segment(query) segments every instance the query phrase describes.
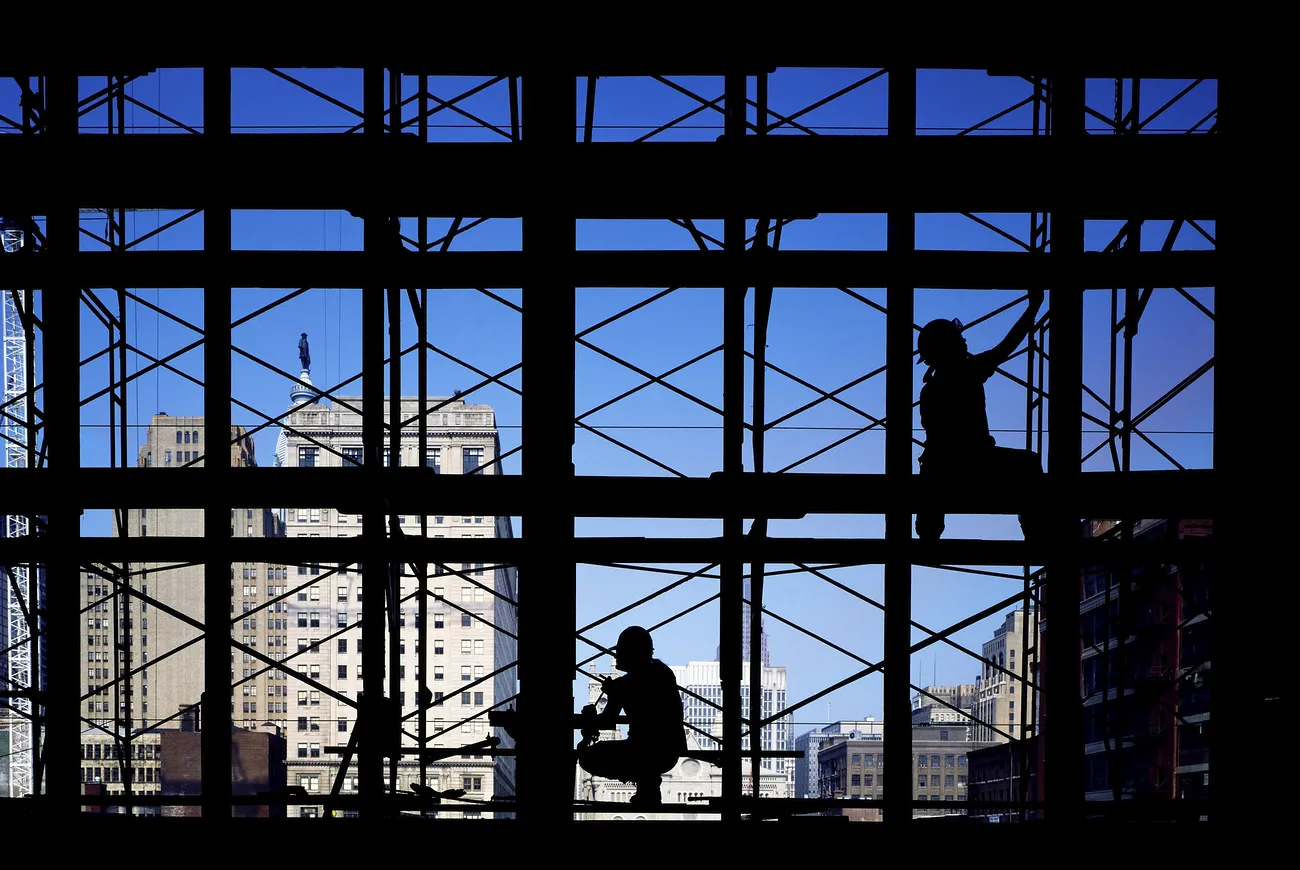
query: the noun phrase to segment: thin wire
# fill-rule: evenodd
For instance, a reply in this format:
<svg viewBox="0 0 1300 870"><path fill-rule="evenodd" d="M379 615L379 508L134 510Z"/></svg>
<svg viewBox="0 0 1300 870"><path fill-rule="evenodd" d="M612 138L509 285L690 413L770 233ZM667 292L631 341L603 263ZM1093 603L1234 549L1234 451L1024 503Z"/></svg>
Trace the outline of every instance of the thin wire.
<svg viewBox="0 0 1300 870"><path fill-rule="evenodd" d="M351 130L351 125L312 124L269 124L265 125L232 125L232 130ZM867 125L819 125L807 127L812 130L826 130L886 132L887 126ZM593 125L593 129L612 130L658 130L660 125L618 124ZM1033 127L987 125L975 132L1014 132L1033 133ZM429 129L487 129L485 125L468 123L429 124ZM919 126L914 129L918 132L960 132L969 128L964 126ZM721 125L705 125L677 124L667 129L674 130L703 130L720 131L725 128ZM1149 131L1156 134L1190 133L1195 132L1192 128L1170 127L1144 128L1143 133ZM1113 127L1109 125L1088 126L1089 131L1113 132ZM88 130L105 129L102 125L82 125L79 129ZM574 130L584 130L586 125L575 125ZM17 134L21 132L5 129L0 132ZM126 129L137 129L136 124L128 125ZM161 118L156 125L161 133ZM1208 132L1201 135L1213 135Z"/></svg>
<svg viewBox="0 0 1300 870"><path fill-rule="evenodd" d="M592 429L605 430L693 430L720 431L724 427L713 425L619 425L591 426ZM862 427L775 426L772 431L837 431L856 432ZM1147 434L1191 435L1214 435L1214 430L1164 430L1142 429ZM1023 434L1024 429L990 429L990 433ZM1109 430L1094 429L1081 431L1082 434L1106 435L1110 434ZM83 423L81 429L105 428L108 424ZM498 424L497 429L522 429L522 424ZM883 430L872 430L869 434L883 434ZM912 428L912 432L924 432L923 428ZM575 431L584 427L575 426Z"/></svg>

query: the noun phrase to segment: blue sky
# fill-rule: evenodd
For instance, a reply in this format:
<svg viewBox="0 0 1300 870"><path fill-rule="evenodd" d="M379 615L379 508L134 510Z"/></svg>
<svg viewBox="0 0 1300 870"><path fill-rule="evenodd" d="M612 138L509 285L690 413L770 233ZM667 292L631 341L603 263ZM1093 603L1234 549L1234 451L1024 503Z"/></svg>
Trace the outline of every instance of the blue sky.
<svg viewBox="0 0 1300 870"><path fill-rule="evenodd" d="M884 315L839 289L778 288L773 296L768 361L825 390L833 390L884 364ZM315 383L328 386L359 373L360 295L354 288L315 288L234 331L234 343L256 359L296 372L296 336L309 332ZM705 476L721 468L720 416L656 385L582 419L688 476ZM722 343L722 291L685 287L586 337L589 341L656 375ZM1144 408L1213 356L1213 322L1175 289L1161 288L1152 296L1134 346L1134 407ZM430 292L430 340L446 352L494 374L520 361L519 312L473 289ZM812 472L877 472L883 469L884 431L866 433L805 463L798 461L863 424L864 416L825 402L794 417L767 438L767 468ZM874 608L814 577L790 575L768 580L767 606L873 662L881 655L881 615ZM359 122L359 117L265 70L236 70L233 76L232 120L239 131L341 131ZM925 135L952 135L1030 96L1028 82L971 72L921 71L918 75L918 126ZM237 249L358 250L362 224L342 211L235 212L231 233ZM699 101L652 77L599 80L595 115L596 141L633 140L699 106ZM937 630L1016 591L1021 581L917 569L913 597L914 619ZM1211 464L1212 370L1145 423L1151 438L1187 468ZM861 665L769 619L772 663L787 666L792 701L861 669ZM782 249L884 249L886 224L881 214L828 214L783 228ZM824 135L885 132L887 75L797 118ZM579 625L584 625L663 586L666 575L579 566ZM576 228L579 249L695 249L690 233L666 221L583 221ZM133 382L129 403L134 447L151 413L202 414L202 390L173 373L154 371ZM128 94L185 125L202 126L200 70L163 70L130 83ZM770 76L771 109L787 116L870 75L874 70L781 70ZM962 215L917 215L917 246L932 249L1015 250L1017 245ZM715 657L717 608L712 604L655 633L658 655L673 664ZM581 346L576 351L577 416L642 382L641 376ZM957 316L967 323L1020 297L1013 291L916 290L915 321ZM1085 300L1085 382L1104 397L1108 394L1110 290L1097 290ZM234 355L231 378L235 397L271 417L286 409L290 382L245 357ZM837 692L796 715L797 732L831 719L880 716L879 675ZM658 475L669 473L594 435L579 430L573 456L579 474ZM716 592L715 582L698 578L588 635L608 645L629 621L651 625ZM193 331L133 302L127 311L131 343L160 357L199 338ZM1003 378L988 386L989 418L1001 445L1024 446L1025 389ZM578 535L718 535L720 521L588 520L578 521ZM772 523L771 534L822 537L879 536L882 517L817 516ZM1146 133L1174 135L1198 123L1218 104L1214 82L1201 83L1151 122ZM576 332L665 288L579 288ZM954 649L932 647L910 665L913 681L972 682L979 665ZM454 238L451 250L518 250L520 221L493 218ZM720 353L672 375L671 383L717 407L722 407ZM360 107L360 70L284 70L341 102ZM495 406L505 450L519 445L520 397L493 384L467 398ZM83 407L83 465L106 465L108 406L103 398ZM432 141L506 141L501 135L447 109L430 118ZM499 81L454 104L466 113L509 130L508 91ZM949 517L948 537L1020 538L1014 517ZM202 291L142 289L136 294L184 320L202 323ZM435 354L429 354L430 393L443 396L475 386L481 377ZM201 248L202 213L141 243L139 252ZM816 394L777 373L768 374L767 418L801 407ZM708 108L651 140L713 140L720 132L721 114ZM841 394L843 400L876 417L884 416L884 377L880 375ZM878 601L884 598L878 567L835 569L827 574ZM1018 306L967 332L973 351L993 345L1023 309ZM1191 82L1143 80L1140 112L1145 118ZM128 106L127 123L139 135L190 135L138 106ZM232 319L282 296L282 291L236 288ZM430 92L448 102L490 78L432 78ZM184 212L139 212L128 216L129 236L142 236ZM1089 82L1088 105L1107 118L1115 111L1112 79ZM1033 121L1025 105L989 125L986 132L1028 133ZM104 332L83 305L82 358L104 347ZM708 101L722 95L722 79L671 78ZM1029 215L979 215L1020 238L1028 238ZM1101 249L1119 228L1116 222L1092 221L1086 229L1089 250ZM82 393L86 397L107 385L107 369L93 363L83 368ZM1135 439L1133 468L1171 468L1169 462ZM1000 620L992 617L954 637L975 650ZM1153 220L1144 226L1143 249L1159 249L1170 222ZM0 81L0 115L18 118L17 88ZM1174 247L1204 250L1212 245L1186 224ZM259 462L270 465L276 430L257 435ZM202 380L200 347L173 364ZM86 535L107 534L108 516L89 513L82 527ZM82 118L85 133L99 133L107 118L103 106ZM575 136L581 138L586 82L575 89ZM1214 311L1213 288L1184 288L1200 304ZM1103 440L1094 424L1084 422L1084 451ZM263 418L234 406L233 419L251 428ZM884 305L883 289L855 286L854 293ZM430 219L429 239L442 237L451 221ZM89 234L103 233L104 219L90 215L82 223ZM411 394L416 372L413 355L402 373ZM85 97L105 86L103 79L82 79ZM1104 450L1084 466L1098 471L1110 465ZM721 238L721 222L701 221L698 229ZM499 296L521 305L520 291L504 290ZM517 371L504 380L521 389L526 379ZM405 312L404 338L414 337L414 323ZM407 218L402 230L414 239L417 221ZM1089 127L1104 135L1106 124L1091 117ZM360 395L359 379L339 392ZM1104 418L1100 406L1088 400L1085 409ZM84 249L103 247L83 233ZM518 461L506 460L505 473L517 473ZM1214 222L1197 222L1212 236Z"/></svg>

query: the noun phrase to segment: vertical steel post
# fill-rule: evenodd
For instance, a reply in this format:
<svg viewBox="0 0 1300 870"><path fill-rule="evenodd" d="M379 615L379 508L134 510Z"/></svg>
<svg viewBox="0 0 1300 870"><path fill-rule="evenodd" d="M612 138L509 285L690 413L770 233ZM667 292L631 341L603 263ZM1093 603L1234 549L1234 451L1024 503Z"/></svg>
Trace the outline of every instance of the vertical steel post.
<svg viewBox="0 0 1300 870"><path fill-rule="evenodd" d="M385 292L387 312L389 374L388 397L388 429L389 477L394 479L401 465L401 450L403 409L401 333L402 310L401 289L396 282L396 276L390 270L385 277ZM404 569L404 562L395 559L385 562L386 594L386 631L388 655L387 694L390 704L385 708L398 711L398 721L383 722L385 745L387 745L390 730L399 728L401 688L399 679L401 658L399 646L400 577ZM396 68L390 68L388 75L388 105L390 137L399 137L401 128L401 72ZM383 257L396 265L396 257L400 252L400 218L396 211L384 209L381 216L391 237L384 240ZM388 772L388 790L396 793L400 754L389 757ZM395 512L385 515L390 540L396 541L401 533L399 518ZM385 496L389 495L392 484L385 483ZM401 736L392 734L399 744Z"/></svg>
<svg viewBox="0 0 1300 870"><path fill-rule="evenodd" d="M520 818L530 830L561 837L573 825L574 735L572 726L576 611L575 567L572 554L575 506L571 503L574 431L575 297L572 269L576 224L563 169L576 159L576 72L564 69L529 70L522 78L522 140L531 192L523 207L522 244L527 267L523 298L522 333L524 378L522 467L533 494L522 511L525 558L519 569L519 679L522 695L518 710L525 737L520 741L516 775Z"/></svg>
<svg viewBox="0 0 1300 870"><path fill-rule="evenodd" d="M883 791L884 822L896 830L908 824L912 817L910 675L911 565L912 513L901 497L886 515L885 534L891 550L884 568L884 666L883 715L889 734L884 746L885 770L890 776L890 785ZM914 290L911 265L915 242L915 214L909 202L906 208L894 201L887 216L890 279L887 289L886 353L886 435L885 478L893 493L905 493L903 482L912 476ZM896 67L888 73L888 137L898 144L894 152L903 155L916 133L916 67Z"/></svg>
<svg viewBox="0 0 1300 870"><path fill-rule="evenodd" d="M417 371L418 447L417 467L427 467L428 441L428 290L423 287L419 290L417 324L418 367ZM428 687L428 563L421 560L418 564L417 629L417 642L419 653L417 657L418 685L417 696L421 705L430 691ZM418 130L422 154L428 150L423 147L428 142L428 76L422 72L418 78L418 97L417 106ZM418 253L425 256L428 251L428 216L422 212L418 216ZM418 747L423 750L428 742L428 711L421 706L417 721ZM419 757L420 774L419 780L422 785L427 785L427 760L422 753ZM423 538L428 538L428 511L420 515L420 531Z"/></svg>
<svg viewBox="0 0 1300 870"><path fill-rule="evenodd" d="M752 799L759 799L763 761L761 756L763 707L762 614L765 565L760 559L750 562L751 573L748 635L750 644L743 650L749 661L749 691L748 730L750 737L750 790ZM752 453L754 475L764 474L765 437L766 346L773 287L755 287L754 308L752 430ZM755 72L758 136L765 136L767 131L768 82L766 70L759 70ZM758 256L768 250L769 217L765 216L757 220L752 251ZM766 517L754 517L750 537L753 541L762 541L767 537L768 521ZM780 215L774 216L779 227Z"/></svg>
<svg viewBox="0 0 1300 870"><path fill-rule="evenodd" d="M742 720L743 712L741 687L743 627L743 512L730 512L723 518L719 643L723 718L721 819L725 823L737 821L740 817ZM745 299L747 288L740 278L746 231L744 211L737 208L724 216L724 247L731 272L724 287L723 319L723 476L728 485L738 485L744 470L744 379ZM747 91L747 77L742 70L725 74L725 116L722 146L735 165L731 169L731 178L738 181L743 174L739 153L744 146ZM742 507L737 499L729 501L737 511Z"/></svg>
<svg viewBox="0 0 1300 870"><path fill-rule="evenodd" d="M1084 222L1076 191L1061 191L1053 205L1051 241L1052 277L1050 309L1052 328L1051 384L1048 470L1054 504L1049 507L1055 532L1048 564L1046 616L1051 626L1047 633L1045 699L1050 709L1050 725L1044 736L1048 743L1043 772L1052 808L1047 817L1050 823L1065 827L1075 824L1082 816L1083 776L1083 708L1080 695L1080 574L1078 518L1069 507L1077 502L1081 463L1083 287L1078 280L1084 243ZM1073 71L1056 75L1052 83L1052 120L1056 159L1063 177L1067 177L1087 134L1085 128L1085 78Z"/></svg>
<svg viewBox="0 0 1300 870"><path fill-rule="evenodd" d="M363 244L368 280L362 291L362 427L364 491L362 529L364 559L360 568L363 595L361 641L370 640L370 645L362 647L363 689L358 702L358 728L363 730L358 742L358 770L361 818L375 818L383 812L383 759L379 751L383 743L384 682L386 661L384 644L387 547L383 487L385 289L388 277L386 252L392 243L382 196L370 196L364 206ZM382 159L385 136L384 67L370 65L363 72L363 137L366 143L365 159L377 165Z"/></svg>
<svg viewBox="0 0 1300 870"><path fill-rule="evenodd" d="M46 790L57 817L72 821L79 812L81 711L79 674L84 668L80 646L75 640L84 622L79 611L79 509L74 495L83 491L79 480L80 446L79 374L80 322L79 290L72 269L79 245L77 202L72 188L52 181L48 188L46 240L42 256L50 258L49 282L42 289L42 312L45 339L42 350L45 408L45 444L51 461L49 487L66 496L48 517L47 594L52 641L48 645L47 727L42 751L48 778ZM78 133L77 103L79 82L75 73L59 72L45 77L45 134L50 138L50 148L71 148Z"/></svg>
<svg viewBox="0 0 1300 870"><path fill-rule="evenodd" d="M1213 668L1221 677L1210 685L1210 720L1208 729L1210 822L1217 833L1238 832L1259 818L1257 806L1238 797L1247 794L1245 750L1249 740L1257 732L1258 708L1266 694L1281 695L1273 686L1285 676L1273 653L1283 653L1285 643L1271 627L1264 630L1273 636L1265 642L1265 655L1238 641L1258 616L1259 600L1252 585L1218 580L1226 560L1218 559L1212 565L1213 634ZM1212 470L1219 481L1243 480L1259 467L1254 450L1247 446L1247 424L1261 404L1250 402L1242 349L1251 347L1247 334L1249 302L1260 297L1230 283L1215 286ZM1248 104L1246 100L1259 100L1260 93L1243 88L1243 78L1229 73L1219 80L1216 134L1226 147L1222 165L1232 166L1245 159L1241 146L1246 117L1262 120L1261 105ZM1226 262L1225 274L1247 275L1243 254L1249 244L1241 234L1236 200L1229 200L1230 211L1216 215L1215 247ZM1244 541L1244 514L1237 499L1224 499L1212 520L1219 553L1249 553ZM1252 533L1267 540L1276 520L1259 523L1252 517ZM1247 663L1265 663L1253 680L1247 678ZM1272 560L1260 559L1259 577L1272 568ZM1282 347L1267 348L1271 360L1282 358ZM1236 195L1253 200L1250 192Z"/></svg>
<svg viewBox="0 0 1300 870"><path fill-rule="evenodd" d="M231 419L231 291L228 261L231 248L231 202L210 200L204 203L204 253L208 277L204 290L204 402L206 457L201 473L206 488L204 534L205 542L204 621L205 625L204 688L200 712L203 734L201 741L203 817L208 825L227 824L232 815L230 799L232 792L231 762L230 597L229 590L230 540L228 518L233 490L228 451L220 448L229 444ZM231 123L231 69L227 67L205 67L203 76L204 126L208 154L215 168L229 146Z"/></svg>

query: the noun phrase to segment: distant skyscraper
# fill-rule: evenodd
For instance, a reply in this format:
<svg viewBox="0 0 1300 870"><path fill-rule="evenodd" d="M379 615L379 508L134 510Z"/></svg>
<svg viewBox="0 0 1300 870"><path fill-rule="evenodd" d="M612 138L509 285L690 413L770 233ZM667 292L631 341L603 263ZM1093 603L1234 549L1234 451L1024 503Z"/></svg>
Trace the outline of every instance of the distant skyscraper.
<svg viewBox="0 0 1300 870"><path fill-rule="evenodd" d="M745 603L743 607L742 620L742 656L744 661L750 661L752 653L751 636L751 609L749 604ZM759 648L760 662L763 667L770 667L770 659L766 631L760 617L760 637ZM744 580L743 595L746 602L752 601L751 582L748 578ZM715 655L715 661L721 661L721 650L719 646Z"/></svg>

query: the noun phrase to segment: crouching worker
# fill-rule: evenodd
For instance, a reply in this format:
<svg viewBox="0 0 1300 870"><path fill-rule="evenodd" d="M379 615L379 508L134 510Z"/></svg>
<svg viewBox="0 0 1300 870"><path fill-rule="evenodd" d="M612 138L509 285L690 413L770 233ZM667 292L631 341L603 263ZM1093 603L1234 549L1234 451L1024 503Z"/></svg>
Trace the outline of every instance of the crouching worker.
<svg viewBox="0 0 1300 870"><path fill-rule="evenodd" d="M583 740L577 749L578 761L583 770L594 776L637 784L632 806L655 806L661 803L662 774L673 768L687 748L683 720L682 702L674 673L667 665L654 657L650 633L642 627L632 626L620 633L615 650L615 665L626 676L604 682L603 690L608 699L604 710L598 713L592 704L584 708ZM627 714L628 739L598 741L598 731L615 730L620 712Z"/></svg>

